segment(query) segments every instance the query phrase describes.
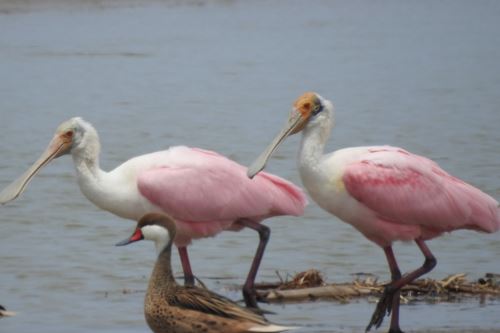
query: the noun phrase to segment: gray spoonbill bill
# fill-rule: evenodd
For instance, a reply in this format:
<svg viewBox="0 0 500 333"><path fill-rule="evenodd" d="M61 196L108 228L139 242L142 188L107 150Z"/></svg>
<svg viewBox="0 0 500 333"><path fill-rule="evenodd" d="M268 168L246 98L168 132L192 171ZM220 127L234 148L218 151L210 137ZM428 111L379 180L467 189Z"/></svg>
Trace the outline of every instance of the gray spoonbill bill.
<svg viewBox="0 0 500 333"><path fill-rule="evenodd" d="M120 246L127 245L144 239L154 241L158 257L149 281L144 303L144 310L146 321L152 331L156 333L170 332L185 333L203 333L276 332L282 332L292 328L271 324L261 315L251 309L241 307L236 303L207 289L194 286L181 286L177 284L172 274L171 261L171 253L172 243L176 233L176 226L174 221L164 214L150 213L141 218L138 222L135 230L131 236L115 245Z"/></svg>
<svg viewBox="0 0 500 333"><path fill-rule="evenodd" d="M384 250L391 273L391 283L386 286L366 330L369 331L372 326L379 327L385 315L392 314L389 333L399 333L399 291L403 286L433 269L437 262L425 242L443 233L459 229L469 229L490 233L497 231L500 227L500 211L496 200L474 187L448 174L434 162L424 157L413 154L403 149L389 146L375 146L344 148L325 155L323 151L333 126L334 109L333 104L316 93L310 92L302 95L296 100L286 125L268 147L249 168L248 177L253 177L264 168L267 161L281 142L288 136L303 131L298 163L300 177L311 198L322 208L351 225ZM424 265L402 277L392 250L392 243L397 240L414 241L425 257Z"/></svg>
<svg viewBox="0 0 500 333"><path fill-rule="evenodd" d="M161 212L169 214L176 220L178 229L175 244L178 248L186 283L194 285L194 277L190 266L187 248L192 239L214 236L223 230L237 231L247 227L257 231L260 239L259 244L243 289L243 295L247 306L257 307L254 282L270 233L269 228L259 223L264 219L274 216L285 215L302 216L306 202L305 195L299 187L279 177L269 174L263 174L253 182L246 176L247 168L215 152L206 150L181 146L175 146L165 150L135 157L125 162L109 172L103 171L99 165L100 143L97 132L91 124L76 116L60 125L46 150L29 169L0 193L0 203L7 203L20 195L37 172L55 158L71 153L75 167L79 186L83 194L97 206L121 217L137 221L140 217L150 212Z"/></svg>

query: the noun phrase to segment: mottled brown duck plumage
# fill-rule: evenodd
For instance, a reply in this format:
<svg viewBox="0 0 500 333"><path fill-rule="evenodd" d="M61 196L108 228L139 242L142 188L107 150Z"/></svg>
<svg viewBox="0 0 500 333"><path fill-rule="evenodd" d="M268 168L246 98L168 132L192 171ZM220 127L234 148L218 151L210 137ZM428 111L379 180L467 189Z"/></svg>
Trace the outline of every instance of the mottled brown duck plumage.
<svg viewBox="0 0 500 333"><path fill-rule="evenodd" d="M231 300L205 289L194 286L181 286L177 284L172 274L170 258L172 241L175 237L175 224L172 219L162 214L147 214L140 220L132 237L116 245L125 245L143 239L149 239L155 241L159 255L150 279L145 298L145 318L152 331L156 333L217 333L262 332L281 332L291 328L271 324L262 315L241 306Z"/></svg>

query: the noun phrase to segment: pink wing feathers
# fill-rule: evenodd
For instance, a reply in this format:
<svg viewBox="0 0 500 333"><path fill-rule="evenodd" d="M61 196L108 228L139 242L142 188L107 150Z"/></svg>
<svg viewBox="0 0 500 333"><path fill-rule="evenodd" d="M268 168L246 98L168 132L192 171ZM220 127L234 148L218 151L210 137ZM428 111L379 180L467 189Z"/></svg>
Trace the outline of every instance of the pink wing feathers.
<svg viewBox="0 0 500 333"><path fill-rule="evenodd" d="M432 161L420 156L412 154L402 149L384 146L371 149L357 161L346 166L343 178L347 191L357 200L375 212L381 219L394 223L419 225L437 233L458 229L473 229L488 232L494 232L500 228L500 212L496 200L472 186L448 174Z"/></svg>
<svg viewBox="0 0 500 333"><path fill-rule="evenodd" d="M190 222L205 222L228 221L232 222L239 218L251 218L259 221L267 217L279 215L302 215L306 204L305 195L301 189L289 182L273 175L263 173L253 180L248 179L246 175L246 168L227 158L214 152L197 149L186 148L185 153L189 154L190 159L183 158L186 162L173 166L160 167L141 172L138 178L138 187L140 192L152 202L177 219Z"/></svg>

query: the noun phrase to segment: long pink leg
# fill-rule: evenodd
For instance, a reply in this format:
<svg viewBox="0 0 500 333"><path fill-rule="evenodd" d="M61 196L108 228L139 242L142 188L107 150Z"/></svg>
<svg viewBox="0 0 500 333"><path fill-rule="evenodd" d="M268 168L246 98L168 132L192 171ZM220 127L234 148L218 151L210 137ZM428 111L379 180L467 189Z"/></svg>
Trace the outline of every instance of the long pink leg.
<svg viewBox="0 0 500 333"><path fill-rule="evenodd" d="M394 294L392 298L392 302L388 304L387 314L390 314L392 310L392 312L390 328L389 332L392 333L402 333L402 332L399 326L399 317L400 295L400 290L398 289ZM401 279L401 273L396 260L391 246L384 248L384 249L391 273L391 283Z"/></svg>
<svg viewBox="0 0 500 333"><path fill-rule="evenodd" d="M390 328L388 333L402 333L402 332L399 326L399 293L401 288L405 285L411 282L430 271L436 266L437 262L435 258L423 240L419 239L414 240L425 257L425 260L422 266L402 277L401 275L391 247L389 246L384 249L392 275L392 282L386 286L382 295L372 316L371 320L366 329L366 332L370 330L372 326L379 328L383 321L385 315L392 313Z"/></svg>
<svg viewBox="0 0 500 333"><path fill-rule="evenodd" d="M191 267L188 255L187 248L185 247L178 247L178 250L182 267L183 268L184 278L184 284L187 285L194 286L195 282L195 279L191 269Z"/></svg>
<svg viewBox="0 0 500 333"><path fill-rule="evenodd" d="M242 290L245 303L247 307L254 308L258 308L257 301L257 297L254 284L257 273L268 241L270 237L270 230L268 227L254 221L244 219L236 221L240 224L244 226L252 229L258 232L259 236L259 243L246 280Z"/></svg>

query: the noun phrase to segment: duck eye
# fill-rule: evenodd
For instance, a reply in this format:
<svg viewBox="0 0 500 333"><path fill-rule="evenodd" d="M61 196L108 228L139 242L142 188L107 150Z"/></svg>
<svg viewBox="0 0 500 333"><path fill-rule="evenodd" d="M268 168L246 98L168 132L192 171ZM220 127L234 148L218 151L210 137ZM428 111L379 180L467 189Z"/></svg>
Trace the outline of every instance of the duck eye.
<svg viewBox="0 0 500 333"><path fill-rule="evenodd" d="M73 136L73 131L68 131L66 132L65 132L64 136L68 138L72 138Z"/></svg>

